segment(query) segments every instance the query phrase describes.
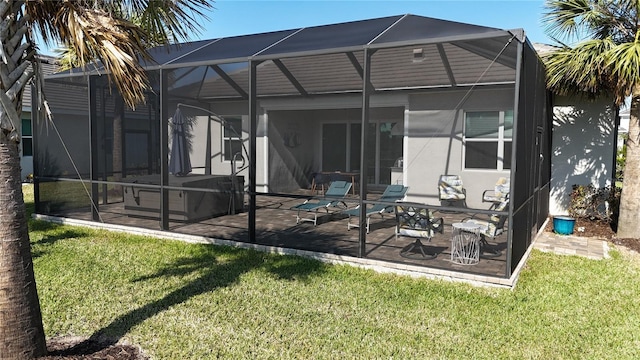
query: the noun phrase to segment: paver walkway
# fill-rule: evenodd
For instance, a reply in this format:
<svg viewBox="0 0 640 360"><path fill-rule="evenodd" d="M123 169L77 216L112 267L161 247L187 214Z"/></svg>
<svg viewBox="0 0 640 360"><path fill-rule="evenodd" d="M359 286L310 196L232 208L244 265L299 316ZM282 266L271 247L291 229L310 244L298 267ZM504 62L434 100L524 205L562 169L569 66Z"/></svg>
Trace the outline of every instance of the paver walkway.
<svg viewBox="0 0 640 360"><path fill-rule="evenodd" d="M545 252L553 252L558 254L583 256L592 259L602 259L608 257L608 243L604 240L593 238L582 237L571 235L560 235L548 232L544 232L537 237L534 244L534 248L538 249Z"/></svg>

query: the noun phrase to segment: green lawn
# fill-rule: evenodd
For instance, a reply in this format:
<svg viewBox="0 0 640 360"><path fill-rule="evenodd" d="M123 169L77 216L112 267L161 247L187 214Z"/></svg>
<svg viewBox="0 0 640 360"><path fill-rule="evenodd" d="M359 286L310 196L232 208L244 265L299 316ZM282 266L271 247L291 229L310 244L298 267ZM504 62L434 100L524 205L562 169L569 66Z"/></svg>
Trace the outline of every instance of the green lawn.
<svg viewBox="0 0 640 360"><path fill-rule="evenodd" d="M336 266L298 257L282 256L218 246L199 245L50 224L31 220L30 224L36 277L47 336L66 335L90 336L97 333L138 344L155 359L264 358L311 358L315 359L388 358L569 359L640 359L640 264L615 251L610 259L599 261L533 252L515 290L473 287L469 285L381 274L345 266ZM34 201L27 187L27 203Z"/></svg>

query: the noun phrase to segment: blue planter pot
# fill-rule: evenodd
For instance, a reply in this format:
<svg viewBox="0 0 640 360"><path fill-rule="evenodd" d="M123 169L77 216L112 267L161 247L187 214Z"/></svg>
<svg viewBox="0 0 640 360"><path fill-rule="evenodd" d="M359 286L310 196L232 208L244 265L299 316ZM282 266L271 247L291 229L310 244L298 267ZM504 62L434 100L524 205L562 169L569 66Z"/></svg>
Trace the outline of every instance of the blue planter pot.
<svg viewBox="0 0 640 360"><path fill-rule="evenodd" d="M573 233L575 224L575 219L571 217L563 216L555 216L553 219L554 232L563 235L569 235Z"/></svg>

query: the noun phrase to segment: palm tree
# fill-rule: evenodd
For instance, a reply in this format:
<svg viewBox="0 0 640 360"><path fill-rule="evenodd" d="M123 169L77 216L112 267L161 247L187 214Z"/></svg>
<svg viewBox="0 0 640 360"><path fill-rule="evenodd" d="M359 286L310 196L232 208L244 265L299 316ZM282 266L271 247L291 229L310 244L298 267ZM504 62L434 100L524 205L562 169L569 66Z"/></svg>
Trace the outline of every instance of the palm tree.
<svg viewBox="0 0 640 360"><path fill-rule="evenodd" d="M201 29L199 20L205 18L204 11L212 7L208 0L173 0L159 1L137 0L61 0L57 1L35 0L5 0L0 3L0 214L0 334L0 359L29 359L46 354L45 340L32 262L25 209L21 187L18 147L20 140L15 124L19 124L23 89L37 71L36 46L31 35L37 30L47 43L56 42L73 49L77 55L79 64L83 66L97 59L108 69L112 83L118 88L126 104L131 107L143 102L148 83L145 72L138 63L138 57L149 58L146 49L160 38L162 44L184 39ZM129 21L134 15L140 19L140 27Z"/></svg>
<svg viewBox="0 0 640 360"><path fill-rule="evenodd" d="M123 136L122 129L125 111L124 98L117 93L113 93L114 104L112 129L113 129L111 149L112 149L112 181L119 182L122 180L123 172ZM153 33L154 29L145 28L155 23L147 21L138 13L124 12L119 9L116 9L122 18L127 20L142 28L149 36L149 38L146 44L147 48L151 48L163 45L167 42L166 37L175 37L172 33L172 29L168 26L163 34ZM82 66L75 47L69 46L55 50L59 61L58 70L63 71L68 70ZM118 196L122 196L122 186L115 185L109 193Z"/></svg>
<svg viewBox="0 0 640 360"><path fill-rule="evenodd" d="M638 238L640 233L640 184L638 180L640 173L640 2L636 0L547 0L545 6L546 10L543 19L547 31L551 36L571 41L578 40L577 44L571 46L560 43L562 47L544 57L547 68L547 87L559 94L581 94L589 97L612 96L619 107L631 95L631 102L629 132L626 140L627 158L624 174L617 234L618 238Z"/></svg>

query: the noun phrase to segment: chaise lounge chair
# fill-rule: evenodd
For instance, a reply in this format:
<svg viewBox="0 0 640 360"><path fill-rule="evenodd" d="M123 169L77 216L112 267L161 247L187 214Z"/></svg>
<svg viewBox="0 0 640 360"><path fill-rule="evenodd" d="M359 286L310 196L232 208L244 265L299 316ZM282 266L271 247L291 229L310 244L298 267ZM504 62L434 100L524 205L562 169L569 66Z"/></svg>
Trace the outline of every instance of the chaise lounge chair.
<svg viewBox="0 0 640 360"><path fill-rule="evenodd" d="M408 189L408 188L402 185L388 185L387 187L378 201L383 202L395 202L403 199ZM372 215L379 214L382 218L386 214L393 213L393 206L391 205L377 203L366 209L366 232L369 233L370 229L370 219ZM343 211L343 214L349 215L348 225L348 229L359 227L359 223L351 223L351 217L360 217L360 208L359 206L355 208Z"/></svg>
<svg viewBox="0 0 640 360"><path fill-rule="evenodd" d="M296 225L302 221L314 222L313 223L315 227L317 224L318 211L323 209L329 214L329 208L337 206L341 204L346 208L346 204L343 200L350 190L352 185L350 182L342 181L335 181L330 184L323 198L315 201L312 199L307 200L303 203L292 207L291 210L297 210ZM304 218L300 217L300 211L313 212L313 218Z"/></svg>

